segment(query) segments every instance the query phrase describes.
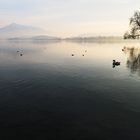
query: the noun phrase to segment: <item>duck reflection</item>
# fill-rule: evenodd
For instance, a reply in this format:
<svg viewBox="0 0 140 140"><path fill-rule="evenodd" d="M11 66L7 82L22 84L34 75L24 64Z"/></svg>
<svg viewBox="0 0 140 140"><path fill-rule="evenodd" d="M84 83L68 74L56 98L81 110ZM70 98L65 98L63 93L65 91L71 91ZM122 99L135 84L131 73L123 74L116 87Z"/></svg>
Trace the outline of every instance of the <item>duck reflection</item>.
<svg viewBox="0 0 140 140"><path fill-rule="evenodd" d="M130 47L125 47L121 50L125 53L126 56L127 54L127 66L130 70L131 68L131 72L134 73L139 71L139 75L140 73L140 48Z"/></svg>

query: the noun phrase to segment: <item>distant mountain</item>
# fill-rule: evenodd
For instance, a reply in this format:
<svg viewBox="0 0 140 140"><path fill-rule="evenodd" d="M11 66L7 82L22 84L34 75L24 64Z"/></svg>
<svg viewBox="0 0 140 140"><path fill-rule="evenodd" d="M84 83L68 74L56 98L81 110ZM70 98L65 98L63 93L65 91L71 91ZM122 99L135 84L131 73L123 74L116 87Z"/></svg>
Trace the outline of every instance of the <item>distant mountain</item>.
<svg viewBox="0 0 140 140"><path fill-rule="evenodd" d="M2 28L0 28L0 38L4 38L15 37L29 37L39 35L45 35L46 33L46 31L40 28L29 26L22 25L14 23L11 24L6 26Z"/></svg>

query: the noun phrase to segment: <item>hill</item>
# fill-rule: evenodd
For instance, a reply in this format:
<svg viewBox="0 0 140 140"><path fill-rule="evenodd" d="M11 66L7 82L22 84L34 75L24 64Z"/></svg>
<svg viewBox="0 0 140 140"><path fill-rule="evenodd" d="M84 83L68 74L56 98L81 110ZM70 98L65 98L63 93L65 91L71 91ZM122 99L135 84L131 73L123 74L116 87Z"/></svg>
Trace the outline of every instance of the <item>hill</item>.
<svg viewBox="0 0 140 140"><path fill-rule="evenodd" d="M44 30L40 28L30 26L22 25L14 23L13 23L11 24L10 24L4 27L0 28L0 38L19 37L28 37L40 35L45 35L47 32Z"/></svg>

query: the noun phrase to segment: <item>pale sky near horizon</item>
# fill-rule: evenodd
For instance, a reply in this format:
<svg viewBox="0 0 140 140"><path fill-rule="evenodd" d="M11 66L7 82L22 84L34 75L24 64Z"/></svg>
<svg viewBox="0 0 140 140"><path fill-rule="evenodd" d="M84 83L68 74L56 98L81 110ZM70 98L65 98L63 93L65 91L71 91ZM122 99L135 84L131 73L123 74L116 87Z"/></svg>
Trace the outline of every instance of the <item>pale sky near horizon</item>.
<svg viewBox="0 0 140 140"><path fill-rule="evenodd" d="M61 36L66 36L89 35L121 35L128 29L128 25L129 19L133 14L135 10L140 10L140 0L0 0L0 27L7 25L14 22L15 23L26 25L31 25L36 27L40 27L46 29L50 33L54 35Z"/></svg>

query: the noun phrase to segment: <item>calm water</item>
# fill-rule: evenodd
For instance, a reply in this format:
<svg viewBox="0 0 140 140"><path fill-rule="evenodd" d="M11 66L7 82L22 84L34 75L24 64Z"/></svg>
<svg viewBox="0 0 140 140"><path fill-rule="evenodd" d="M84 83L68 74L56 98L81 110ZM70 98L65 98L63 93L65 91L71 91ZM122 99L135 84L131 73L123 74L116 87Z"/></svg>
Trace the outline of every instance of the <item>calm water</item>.
<svg viewBox="0 0 140 140"><path fill-rule="evenodd" d="M135 140L140 139L139 130L140 132L140 43L81 43L59 42L52 43L40 42L5 42L1 41L0 46L0 129L0 137L5 135L5 139L9 139L14 138L28 140L26 139L51 140L56 139L67 140L97 140L101 139L114 140ZM112 68L112 60L114 59L121 62L121 65L114 68ZM23 52L23 56L19 55Z"/></svg>

